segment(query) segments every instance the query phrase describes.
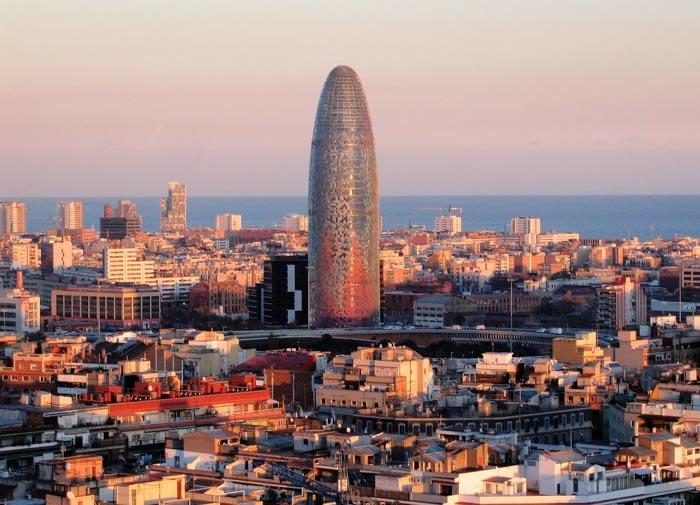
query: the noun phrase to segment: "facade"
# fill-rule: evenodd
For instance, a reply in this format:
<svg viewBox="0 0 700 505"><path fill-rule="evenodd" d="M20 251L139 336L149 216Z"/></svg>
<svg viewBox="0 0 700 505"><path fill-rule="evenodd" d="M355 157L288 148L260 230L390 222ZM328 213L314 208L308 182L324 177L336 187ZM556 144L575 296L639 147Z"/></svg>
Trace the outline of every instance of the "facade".
<svg viewBox="0 0 700 505"><path fill-rule="evenodd" d="M191 309L204 313L212 313L224 317L236 317L243 318L247 317L248 310L246 302L246 288L234 281L224 281L220 282L209 281L196 284L189 289L189 303Z"/></svg>
<svg viewBox="0 0 700 505"><path fill-rule="evenodd" d="M20 242L11 244L11 261L13 265L18 265L33 269L39 269L41 265L41 252L37 243L33 242Z"/></svg>
<svg viewBox="0 0 700 505"><path fill-rule="evenodd" d="M79 201L62 201L57 204L56 222L57 228L61 230L81 230L84 228L83 203Z"/></svg>
<svg viewBox="0 0 700 505"><path fill-rule="evenodd" d="M217 232L224 233L232 231L237 231L242 229L242 216L239 214L225 213L227 214L221 214L216 216L215 228Z"/></svg>
<svg viewBox="0 0 700 505"><path fill-rule="evenodd" d="M45 273L60 273L73 266L73 245L69 237L64 237L60 238L54 238L49 241L41 243L41 270Z"/></svg>
<svg viewBox="0 0 700 505"><path fill-rule="evenodd" d="M387 411L389 401L393 399L400 401L427 401L432 400L436 390L433 370L429 358L424 358L408 347L389 346L382 348L370 348L362 347L348 355L337 355L323 373L323 384L316 389L316 406L322 410L352 413L362 409L375 409L383 412Z"/></svg>
<svg viewBox="0 0 700 505"><path fill-rule="evenodd" d="M308 325L308 257L304 255L279 255L266 260L264 264L264 276L262 293L262 312L263 322L268 325Z"/></svg>
<svg viewBox="0 0 700 505"><path fill-rule="evenodd" d="M309 185L309 311L310 325L316 327L373 327L379 325L380 311L379 237L378 181L374 139L369 111L360 79L354 70L345 65L332 69L324 85L317 110L311 150Z"/></svg>
<svg viewBox="0 0 700 505"><path fill-rule="evenodd" d="M117 285L105 286L88 285L90 286L68 286L52 290L51 314L57 327L70 328L90 328L118 330L136 327L144 329L157 328L160 323L160 301L157 289L146 286L121 286ZM100 302L99 310L97 302L99 296Z"/></svg>
<svg viewBox="0 0 700 505"><path fill-rule="evenodd" d="M32 295L28 292L20 288L14 289L0 289L0 331L8 331L20 334L36 332L40 330L40 301L39 296Z"/></svg>
<svg viewBox="0 0 700 505"><path fill-rule="evenodd" d="M647 304L647 298L643 284L627 277L617 279L613 284L602 286L596 290L596 319L597 329L620 330L633 325L643 325L648 323Z"/></svg>
<svg viewBox="0 0 700 505"><path fill-rule="evenodd" d="M529 216L519 216L511 219L507 228L509 233L515 235L530 235L528 234L539 235L541 232L541 221L539 217Z"/></svg>
<svg viewBox="0 0 700 505"><path fill-rule="evenodd" d="M183 234L187 228L187 194L185 184L180 182L169 182L168 196L161 198L161 202L160 206L161 212L160 225L162 233Z"/></svg>
<svg viewBox="0 0 700 505"><path fill-rule="evenodd" d="M103 215L100 219L100 237L109 240L121 240L128 237L131 237L141 232L142 222L142 218L137 212L135 204L126 200L121 200L115 212L110 204L105 205Z"/></svg>
<svg viewBox="0 0 700 505"><path fill-rule="evenodd" d="M103 257L103 270L105 279L111 282L131 283L140 284L154 284L154 261L143 261L139 250L135 248L111 248L104 250Z"/></svg>
<svg viewBox="0 0 700 505"><path fill-rule="evenodd" d="M304 215L296 214L288 214L283 217L281 227L285 231L291 232L302 231L308 231L308 217Z"/></svg>
<svg viewBox="0 0 700 505"><path fill-rule="evenodd" d="M189 299L189 295L191 288L199 283L201 279L199 276L174 276L170 277L158 277L148 284L157 287L161 301L164 306L183 305L188 303Z"/></svg>
<svg viewBox="0 0 700 505"><path fill-rule="evenodd" d="M26 233L26 206L24 202L8 201L0 202L0 237L7 235L18 234Z"/></svg>
<svg viewBox="0 0 700 505"><path fill-rule="evenodd" d="M461 216L451 214L447 215L439 216L435 218L434 229L435 232L440 233L456 234L461 233L462 229L462 220Z"/></svg>

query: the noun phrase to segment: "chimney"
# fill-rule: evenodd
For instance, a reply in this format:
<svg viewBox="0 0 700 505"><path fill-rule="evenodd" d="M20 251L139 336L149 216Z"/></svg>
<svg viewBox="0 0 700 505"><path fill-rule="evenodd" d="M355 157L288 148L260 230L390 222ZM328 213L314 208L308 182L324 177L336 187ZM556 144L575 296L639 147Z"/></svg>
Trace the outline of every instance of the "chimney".
<svg viewBox="0 0 700 505"><path fill-rule="evenodd" d="M21 290L22 288L23 290L23 272L21 269L17 269L19 270L16 270L16 288Z"/></svg>

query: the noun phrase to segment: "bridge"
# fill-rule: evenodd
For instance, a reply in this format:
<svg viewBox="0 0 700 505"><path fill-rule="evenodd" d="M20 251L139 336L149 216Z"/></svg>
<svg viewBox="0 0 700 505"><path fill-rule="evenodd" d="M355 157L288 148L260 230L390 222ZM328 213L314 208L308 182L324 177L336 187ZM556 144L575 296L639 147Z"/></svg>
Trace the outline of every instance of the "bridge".
<svg viewBox="0 0 700 505"><path fill-rule="evenodd" d="M246 331L233 333L241 342L252 341L262 341L272 338L279 340L320 339L327 335L339 340L351 340L366 344L375 343L385 340L398 343L406 340L410 340L423 347L439 341L446 340L462 343L474 342L491 343L508 343L550 347L554 338L573 337L575 332L560 332L496 328L429 329L425 328L405 329L364 328L366 329L285 329Z"/></svg>

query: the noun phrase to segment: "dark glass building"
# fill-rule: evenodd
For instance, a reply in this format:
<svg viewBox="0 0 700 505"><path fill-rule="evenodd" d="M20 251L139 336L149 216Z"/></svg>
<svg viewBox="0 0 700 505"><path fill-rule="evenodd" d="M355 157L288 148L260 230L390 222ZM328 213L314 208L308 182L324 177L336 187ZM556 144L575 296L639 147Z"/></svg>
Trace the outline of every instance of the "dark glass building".
<svg viewBox="0 0 700 505"><path fill-rule="evenodd" d="M369 111L363 88L357 73L350 67L338 66L331 71L323 88L317 110L310 157L309 194L309 322L312 327L372 327L379 325L380 309L379 234L378 183L374 140Z"/></svg>
<svg viewBox="0 0 700 505"><path fill-rule="evenodd" d="M307 274L308 260L307 255L279 255L272 257L264 262L264 273L263 282L248 290L248 304L249 318L258 320L269 326L280 326L295 325L304 326L308 324L308 278Z"/></svg>

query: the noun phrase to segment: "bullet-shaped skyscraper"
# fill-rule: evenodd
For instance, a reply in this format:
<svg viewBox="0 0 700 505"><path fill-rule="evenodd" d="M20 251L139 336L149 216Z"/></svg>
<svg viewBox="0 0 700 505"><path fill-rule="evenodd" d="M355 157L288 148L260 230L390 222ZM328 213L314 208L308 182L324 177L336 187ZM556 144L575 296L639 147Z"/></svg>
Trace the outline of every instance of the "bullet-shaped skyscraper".
<svg viewBox="0 0 700 505"><path fill-rule="evenodd" d="M379 325L380 302L378 182L374 140L369 111L363 88L357 73L351 67L339 66L331 71L322 90L315 121L310 160L309 189L309 314L310 326L318 328L347 327L370 327Z"/></svg>

